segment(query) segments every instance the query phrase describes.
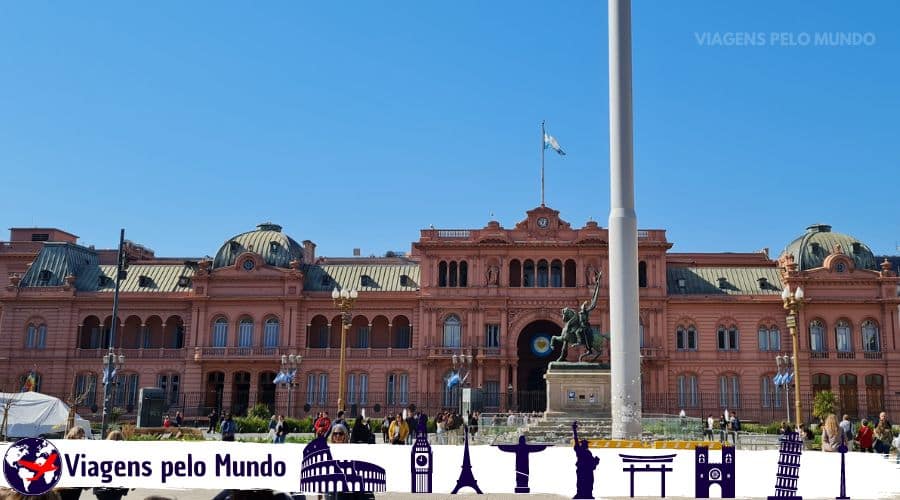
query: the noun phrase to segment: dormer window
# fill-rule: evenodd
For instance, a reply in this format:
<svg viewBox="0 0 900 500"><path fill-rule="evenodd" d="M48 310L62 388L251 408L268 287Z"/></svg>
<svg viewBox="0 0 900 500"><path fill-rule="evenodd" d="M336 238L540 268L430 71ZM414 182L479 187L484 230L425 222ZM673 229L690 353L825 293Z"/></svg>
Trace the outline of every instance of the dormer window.
<svg viewBox="0 0 900 500"><path fill-rule="evenodd" d="M760 290L765 290L769 287L768 283L767 278L763 277L759 277L757 280L759 285Z"/></svg>
<svg viewBox="0 0 900 500"><path fill-rule="evenodd" d="M852 245L852 251L855 255L856 254L860 253L861 249L861 244L858 242L853 242Z"/></svg>
<svg viewBox="0 0 900 500"><path fill-rule="evenodd" d="M103 288L109 285L111 280L107 276L103 275L99 275L101 276L98 276L98 287Z"/></svg>
<svg viewBox="0 0 900 500"><path fill-rule="evenodd" d="M818 254L820 251L821 247L819 243L817 242L812 242L811 244L811 248L812 252Z"/></svg>
<svg viewBox="0 0 900 500"><path fill-rule="evenodd" d="M331 279L327 274L323 274L321 277L320 283L322 287L329 287L331 283Z"/></svg>
<svg viewBox="0 0 900 500"><path fill-rule="evenodd" d="M191 285L191 278L187 276L180 276L178 280L178 286L181 287L190 287Z"/></svg>
<svg viewBox="0 0 900 500"><path fill-rule="evenodd" d="M148 288L152 286L153 282L153 280L148 276L142 275L140 276L139 277L139 287L144 288Z"/></svg>
<svg viewBox="0 0 900 500"><path fill-rule="evenodd" d="M370 287L374 286L374 283L371 277L367 275L361 275L360 278L360 286L365 287Z"/></svg>
<svg viewBox="0 0 900 500"><path fill-rule="evenodd" d="M725 277L719 277L718 280L718 287L721 289L726 289L727 287L727 278Z"/></svg>
<svg viewBox="0 0 900 500"><path fill-rule="evenodd" d="M45 285L49 284L49 283L52 278L52 272L45 269L40 271L38 277L39 285Z"/></svg>
<svg viewBox="0 0 900 500"><path fill-rule="evenodd" d="M278 253L280 247L279 243L275 241L271 241L270 244L270 252L273 253Z"/></svg>
<svg viewBox="0 0 900 500"><path fill-rule="evenodd" d="M400 278L400 285L404 287L405 287L409 286L409 282L410 280L408 275L401 275Z"/></svg>

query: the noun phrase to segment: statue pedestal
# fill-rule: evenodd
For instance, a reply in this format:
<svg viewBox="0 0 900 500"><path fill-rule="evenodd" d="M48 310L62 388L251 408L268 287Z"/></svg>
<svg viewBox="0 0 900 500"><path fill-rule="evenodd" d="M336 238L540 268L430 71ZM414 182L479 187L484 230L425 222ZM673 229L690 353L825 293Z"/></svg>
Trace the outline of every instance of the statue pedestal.
<svg viewBox="0 0 900 500"><path fill-rule="evenodd" d="M546 381L547 406L545 417L551 418L558 417L611 418L611 390L610 371L607 366L595 363L551 362L544 377Z"/></svg>

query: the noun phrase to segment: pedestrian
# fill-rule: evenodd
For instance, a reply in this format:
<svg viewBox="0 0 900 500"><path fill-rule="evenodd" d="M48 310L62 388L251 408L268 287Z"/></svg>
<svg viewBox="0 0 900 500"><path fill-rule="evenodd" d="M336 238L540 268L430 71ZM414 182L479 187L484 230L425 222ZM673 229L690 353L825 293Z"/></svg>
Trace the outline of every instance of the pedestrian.
<svg viewBox="0 0 900 500"><path fill-rule="evenodd" d="M402 415L398 413L395 418L394 422L391 423L389 429L389 435L391 444L398 445L403 445L409 433L409 429L407 424L402 417Z"/></svg>
<svg viewBox="0 0 900 500"><path fill-rule="evenodd" d="M728 425L728 421L723 412L720 416L718 427L719 425L720 442L723 443L725 442Z"/></svg>
<svg viewBox="0 0 900 500"><path fill-rule="evenodd" d="M225 414L225 417L222 423L221 429L222 437L222 441L229 441L231 442L235 441L236 425L230 412Z"/></svg>
<svg viewBox="0 0 900 500"><path fill-rule="evenodd" d="M822 452L837 452L839 447L843 440L844 434L838 425L836 417L834 414L829 414L826 419L822 432Z"/></svg>
<svg viewBox="0 0 900 500"><path fill-rule="evenodd" d="M285 443L288 432L287 425L285 421L284 415L279 415L277 421L275 431L275 443Z"/></svg>
<svg viewBox="0 0 900 500"><path fill-rule="evenodd" d="M392 421L389 415L385 415L381 428L384 443L390 443L389 433L389 429Z"/></svg>
<svg viewBox="0 0 900 500"><path fill-rule="evenodd" d="M738 434L741 430L741 423L735 411L731 413L729 424L730 430L730 434L732 438L732 443L736 445Z"/></svg>
<svg viewBox="0 0 900 500"><path fill-rule="evenodd" d="M856 439L861 452L872 452L873 450L874 433L867 420L863 419L857 432Z"/></svg>
<svg viewBox="0 0 900 500"><path fill-rule="evenodd" d="M875 440L874 445L874 449L876 453L888 454L891 448L893 439L893 433L889 422L885 416L885 412L882 412L882 416L879 421L874 430L874 436Z"/></svg>
<svg viewBox="0 0 900 500"><path fill-rule="evenodd" d="M219 415L218 411L214 408L208 417L209 419L209 426L207 432L210 433L215 433L218 423Z"/></svg>
<svg viewBox="0 0 900 500"><path fill-rule="evenodd" d="M470 412L468 420L469 432L470 436L474 439L478 431L478 416L477 412Z"/></svg>
<svg viewBox="0 0 900 500"><path fill-rule="evenodd" d="M268 437L269 441L273 443L277 443L277 419L276 415L271 415L268 425Z"/></svg>
<svg viewBox="0 0 900 500"><path fill-rule="evenodd" d="M680 425L683 430L686 426L686 413L684 409L682 408L679 413L679 414Z"/></svg>
<svg viewBox="0 0 900 500"><path fill-rule="evenodd" d="M70 488L57 488L56 491L60 496L61 500L79 500L81 493L85 488L72 487ZM85 438L85 433L83 428L75 426L71 428L64 438L69 439L80 440ZM29 499L33 499L36 497L25 497Z"/></svg>
<svg viewBox="0 0 900 500"><path fill-rule="evenodd" d="M336 444L342 444L347 443L349 439L347 427L344 423L340 422L333 425L329 433L330 437L331 443ZM337 420L334 422L338 422Z"/></svg>
<svg viewBox="0 0 900 500"><path fill-rule="evenodd" d="M172 425L171 422L170 418L167 414L166 416L165 414L163 422L163 426L164 428L168 428Z"/></svg>
<svg viewBox="0 0 900 500"><path fill-rule="evenodd" d="M840 423L838 424L840 428L844 435L845 442L848 447L848 451L851 451L850 448L851 447L855 436L853 432L852 425L849 415L844 414Z"/></svg>
<svg viewBox="0 0 900 500"><path fill-rule="evenodd" d="M176 411L174 422L175 427L181 427L183 423L183 417L180 411Z"/></svg>
<svg viewBox="0 0 900 500"><path fill-rule="evenodd" d="M709 414L706 422L706 426L704 430L704 439L711 441L713 440L713 433L715 422L712 415L713 414Z"/></svg>
<svg viewBox="0 0 900 500"><path fill-rule="evenodd" d="M352 444L370 444L371 432L364 421L364 419L360 417L355 419L352 429L350 433L350 438L349 442Z"/></svg>
<svg viewBox="0 0 900 500"><path fill-rule="evenodd" d="M328 411L322 411L319 417L316 421L314 425L314 430L317 437L326 437L331 428L331 421L328 416Z"/></svg>
<svg viewBox="0 0 900 500"><path fill-rule="evenodd" d="M435 421L437 444L446 444L445 427L445 419L444 412L440 412L435 416Z"/></svg>

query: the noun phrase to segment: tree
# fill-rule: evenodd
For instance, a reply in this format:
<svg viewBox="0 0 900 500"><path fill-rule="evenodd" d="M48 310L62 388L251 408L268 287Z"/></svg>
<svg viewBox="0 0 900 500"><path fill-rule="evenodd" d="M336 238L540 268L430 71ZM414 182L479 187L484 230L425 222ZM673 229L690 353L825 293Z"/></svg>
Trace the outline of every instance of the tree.
<svg viewBox="0 0 900 500"><path fill-rule="evenodd" d="M68 405L69 409L67 417L66 433L74 427L75 427L75 423L76 407L84 402L88 395L94 390L95 381L92 377L82 393L77 393L77 388L73 388L71 395L66 400L66 404Z"/></svg>
<svg viewBox="0 0 900 500"><path fill-rule="evenodd" d="M814 398L813 415L822 421L830 414L834 413L837 400L833 392L829 391L821 391L816 394Z"/></svg>
<svg viewBox="0 0 900 500"><path fill-rule="evenodd" d="M20 401L22 393L20 392L2 390L1 392L5 393L0 399L0 407L3 413L2 419L2 423L0 423L0 436L3 440L7 440L8 424L8 416L10 409Z"/></svg>

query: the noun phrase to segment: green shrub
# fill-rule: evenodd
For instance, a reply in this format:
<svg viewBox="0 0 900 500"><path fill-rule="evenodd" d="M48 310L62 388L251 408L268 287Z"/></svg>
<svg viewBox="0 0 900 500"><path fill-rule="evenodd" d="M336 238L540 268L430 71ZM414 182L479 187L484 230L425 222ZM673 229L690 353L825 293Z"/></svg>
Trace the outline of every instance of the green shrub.
<svg viewBox="0 0 900 500"><path fill-rule="evenodd" d="M308 417L300 419L285 418L285 423L288 433L308 433L313 432L313 424L312 417Z"/></svg>
<svg viewBox="0 0 900 500"><path fill-rule="evenodd" d="M237 432L242 433L263 433L268 432L269 419L265 419L247 416L249 417L236 417L233 419L237 428Z"/></svg>
<svg viewBox="0 0 900 500"><path fill-rule="evenodd" d="M832 391L821 391L815 395L814 401L813 416L817 417L823 422L829 414L835 413L835 407L837 402L836 397Z"/></svg>
<svg viewBox="0 0 900 500"><path fill-rule="evenodd" d="M262 419L269 420L272 414L268 406L262 403L258 403L250 409L248 413L248 417L253 417Z"/></svg>

